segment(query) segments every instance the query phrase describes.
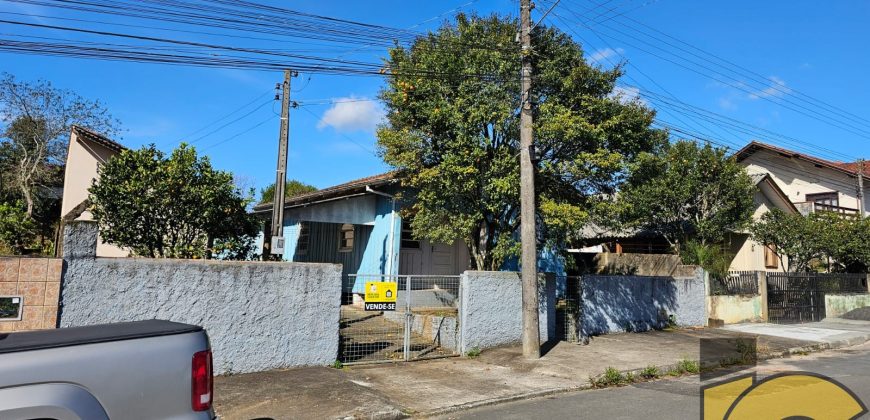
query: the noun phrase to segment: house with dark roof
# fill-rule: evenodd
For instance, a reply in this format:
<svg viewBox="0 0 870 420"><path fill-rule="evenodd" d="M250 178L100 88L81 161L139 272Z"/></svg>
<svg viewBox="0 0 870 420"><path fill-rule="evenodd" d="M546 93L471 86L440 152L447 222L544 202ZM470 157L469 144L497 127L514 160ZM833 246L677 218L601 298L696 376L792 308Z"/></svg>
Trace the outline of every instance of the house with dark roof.
<svg viewBox="0 0 870 420"><path fill-rule="evenodd" d="M407 203L395 198L401 187L394 172L359 179L317 191L287 198L285 202L283 235L285 242L283 257L284 261L342 263L344 276L349 280L345 292L361 293L365 281L361 277L355 281L347 275L369 276L374 275L459 275L470 267L469 251L463 241L458 240L451 244L437 243L415 238L407 221L402 218L400 211ZM542 271L564 274L564 266L556 253L542 251L539 267ZM270 202L255 207L254 212L266 219L273 209ZM504 269L515 269L516 263L507 263ZM259 242L262 248L264 242L262 237Z"/></svg>
<svg viewBox="0 0 870 420"><path fill-rule="evenodd" d="M752 177L758 187L754 216L756 220L773 207L789 212L798 212L805 215L815 212L833 212L845 215L865 215L867 190L870 186L870 168L865 168L861 174L858 163L831 161L760 142L753 141L735 153L734 157ZM759 270L782 271L782 263L772 250L749 239L747 233L736 233L731 250L737 253L731 268L735 270ZM859 175L864 182L864 191L859 190Z"/></svg>
<svg viewBox="0 0 870 420"><path fill-rule="evenodd" d="M88 189L98 176L98 168L110 158L126 149L124 146L100 134L80 126L73 126L71 130L64 176L64 183L61 207L61 224L76 220L93 220L89 210ZM129 250L105 243L98 237L97 256L106 257L126 257L130 254ZM60 242L56 252L60 253Z"/></svg>

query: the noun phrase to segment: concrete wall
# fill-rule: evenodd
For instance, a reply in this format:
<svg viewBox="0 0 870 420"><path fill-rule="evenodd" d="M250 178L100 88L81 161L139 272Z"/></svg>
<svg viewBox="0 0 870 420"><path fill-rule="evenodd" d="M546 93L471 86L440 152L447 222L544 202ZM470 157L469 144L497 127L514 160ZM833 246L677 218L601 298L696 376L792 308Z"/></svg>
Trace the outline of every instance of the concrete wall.
<svg viewBox="0 0 870 420"><path fill-rule="evenodd" d="M473 348L482 349L504 345L521 343L522 330L522 290L519 272L466 271L460 278L460 303L459 307L460 329L460 352L464 354ZM541 343L556 338L555 311L555 277L550 275L541 275L539 281L539 318Z"/></svg>
<svg viewBox="0 0 870 420"><path fill-rule="evenodd" d="M599 253L594 257L594 261L596 273L606 275L628 275L651 276L669 276L674 275L678 268L682 265L682 261L678 255L665 254L631 254Z"/></svg>
<svg viewBox="0 0 870 420"><path fill-rule="evenodd" d="M870 294L826 294L825 299L826 317L838 317L854 309L862 307L870 306Z"/></svg>
<svg viewBox="0 0 870 420"><path fill-rule="evenodd" d="M763 312L762 314L763 303L760 295L723 295L719 296L707 296L706 300L708 316L712 323L731 324L746 322L763 322Z"/></svg>
<svg viewBox="0 0 870 420"><path fill-rule="evenodd" d="M619 332L644 331L667 326L670 316L678 326L686 327L695 326L705 326L707 321L705 274L701 268L694 268L691 277L613 276L583 276L580 281L581 306L580 329L582 337Z"/></svg>
<svg viewBox="0 0 870 420"><path fill-rule="evenodd" d="M60 285L63 266L63 260L54 258L38 258L0 257L0 296L7 297L18 297L22 306L20 320L0 320L0 333L7 332L46 329L56 328Z"/></svg>
<svg viewBox="0 0 870 420"><path fill-rule="evenodd" d="M342 266L333 264L282 263L276 262L234 262L129 258L95 258L96 226L91 222L75 222L66 226L64 238L64 256L67 266L62 285L60 325L66 327L158 318L204 326L208 331L213 349L216 374L252 372L285 367L329 364L337 358Z"/></svg>

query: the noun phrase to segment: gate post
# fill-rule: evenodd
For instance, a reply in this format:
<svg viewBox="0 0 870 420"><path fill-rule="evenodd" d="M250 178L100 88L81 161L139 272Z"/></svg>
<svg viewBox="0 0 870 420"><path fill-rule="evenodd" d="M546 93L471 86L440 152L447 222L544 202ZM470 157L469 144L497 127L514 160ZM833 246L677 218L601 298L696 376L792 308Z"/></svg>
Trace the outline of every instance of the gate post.
<svg viewBox="0 0 870 420"><path fill-rule="evenodd" d="M761 303L761 318L763 322L769 322L768 292L767 281L767 276L765 271L757 271L756 275L758 282L758 290L760 295Z"/></svg>
<svg viewBox="0 0 870 420"><path fill-rule="evenodd" d="M411 306L411 294L412 288L411 286L412 276L405 276L406 287L405 318L403 348L403 357L405 361L410 361L410 343L412 315ZM399 279L397 278L397 283Z"/></svg>

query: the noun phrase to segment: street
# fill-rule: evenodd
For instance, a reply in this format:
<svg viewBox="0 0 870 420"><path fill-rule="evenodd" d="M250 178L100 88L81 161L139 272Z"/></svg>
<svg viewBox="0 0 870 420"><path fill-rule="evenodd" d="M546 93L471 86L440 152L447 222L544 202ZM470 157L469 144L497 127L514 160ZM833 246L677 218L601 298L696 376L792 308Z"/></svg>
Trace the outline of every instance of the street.
<svg viewBox="0 0 870 420"><path fill-rule="evenodd" d="M441 419L493 419L566 418L645 419L700 419L699 376L685 377L637 384L625 387L575 392L549 397L475 409L465 412L446 415ZM784 359L776 359L760 363L757 369L759 378L777 373L789 371L807 371L827 376L840 382L865 402L870 400L870 342L855 347ZM859 418L870 418L867 414Z"/></svg>

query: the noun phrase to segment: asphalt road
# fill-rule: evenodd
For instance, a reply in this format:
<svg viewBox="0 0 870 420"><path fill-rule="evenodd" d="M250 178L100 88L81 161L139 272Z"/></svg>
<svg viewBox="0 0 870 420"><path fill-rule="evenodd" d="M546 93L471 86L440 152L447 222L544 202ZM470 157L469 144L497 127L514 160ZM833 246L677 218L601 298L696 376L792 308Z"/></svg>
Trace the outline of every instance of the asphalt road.
<svg viewBox="0 0 870 420"><path fill-rule="evenodd" d="M542 419L546 418L597 419L700 419L700 380L698 376L692 376L637 384L625 387L583 391L481 408L442 417L444 419ZM759 378L777 373L795 371L805 371L820 374L834 379L847 387L870 407L870 342L850 348L763 362L755 370ZM870 415L865 415L861 419L870 419Z"/></svg>

